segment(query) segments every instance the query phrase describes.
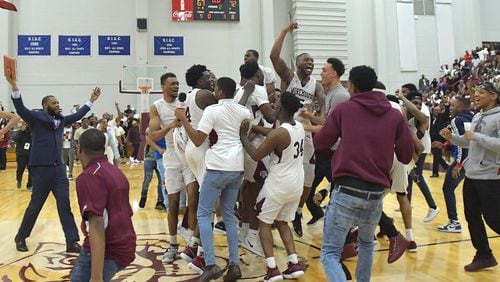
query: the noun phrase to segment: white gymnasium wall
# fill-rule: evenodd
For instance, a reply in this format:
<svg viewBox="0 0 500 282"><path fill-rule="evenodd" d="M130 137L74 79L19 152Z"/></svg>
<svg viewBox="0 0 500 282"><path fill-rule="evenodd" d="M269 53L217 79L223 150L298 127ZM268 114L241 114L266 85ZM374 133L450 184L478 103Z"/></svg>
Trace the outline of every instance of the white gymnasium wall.
<svg viewBox="0 0 500 282"><path fill-rule="evenodd" d="M103 94L91 111L100 114L107 111L114 112L114 101L118 99L123 109L128 103L139 109L138 95L120 94L118 90L118 81L121 77L121 66L147 62L152 65L163 65L176 74L181 82L181 90L188 90L184 78L185 72L192 64L204 64L219 76L229 76L238 81L239 77L238 69L243 60L244 52L248 49L255 49L261 52L261 62L270 66L268 56L276 33L281 30L283 22L287 22L291 3L284 3L269 5L270 1L240 1L240 22L172 22L171 17L171 1L159 0L106 0L68 1L60 0L44 1L32 0L14 1L20 11L13 15L13 22L8 25L12 33L6 37L4 31L5 25L0 25L0 49L4 54L5 37L12 46L13 55L17 55L17 34L51 34L51 56L18 56L19 76L19 85L22 91L24 100L28 107L39 108L42 96L52 94L59 98L63 110L68 110L73 104L82 103L89 97L91 88L99 84L103 89ZM92 35L92 56L58 57L58 35ZM131 35L131 56L98 56L98 35ZM184 36L184 56L153 56L153 36ZM136 32L136 16L144 16L148 18L148 31L141 33ZM0 97L7 97L7 87L1 87ZM6 20L3 11L0 15L0 23L4 23ZM284 49L284 54L293 53L288 45ZM150 103L161 95L151 95ZM275 20L268 23L261 15ZM264 14L261 9L266 9Z"/></svg>
<svg viewBox="0 0 500 282"><path fill-rule="evenodd" d="M500 42L500 25L498 21L499 14L500 8L500 1L496 0L479 0L480 4L480 27L482 34L482 38L481 36L482 41Z"/></svg>
<svg viewBox="0 0 500 282"><path fill-rule="evenodd" d="M418 68L416 74L416 79L420 79L421 75L425 74L427 78L432 77L440 76L439 68L440 69L438 46L438 35L436 21L436 16L417 16L414 20L415 25L416 43L417 48Z"/></svg>
<svg viewBox="0 0 500 282"><path fill-rule="evenodd" d="M453 21L452 0L437 0L435 12L436 12L436 19L438 47L439 59L439 65L443 65L448 64L448 65L456 59L455 48L455 39L453 31Z"/></svg>
<svg viewBox="0 0 500 282"><path fill-rule="evenodd" d="M464 55L466 50L470 50L478 46L481 46L482 30L481 31L480 11L481 1L473 0L452 0L452 5L453 25L454 31L456 56L457 58Z"/></svg>

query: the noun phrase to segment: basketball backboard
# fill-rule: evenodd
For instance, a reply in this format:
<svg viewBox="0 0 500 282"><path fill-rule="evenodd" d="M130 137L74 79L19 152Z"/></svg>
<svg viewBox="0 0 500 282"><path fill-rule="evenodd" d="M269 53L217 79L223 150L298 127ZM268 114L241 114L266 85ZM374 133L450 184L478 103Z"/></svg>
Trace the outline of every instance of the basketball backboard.
<svg viewBox="0 0 500 282"><path fill-rule="evenodd" d="M127 65L122 67L122 80L119 81L119 89L120 93L126 93L137 94L141 93L141 88L146 86L150 87L149 93L154 94L161 94L162 92L160 82L160 76L167 72L167 67L163 66L141 65Z"/></svg>

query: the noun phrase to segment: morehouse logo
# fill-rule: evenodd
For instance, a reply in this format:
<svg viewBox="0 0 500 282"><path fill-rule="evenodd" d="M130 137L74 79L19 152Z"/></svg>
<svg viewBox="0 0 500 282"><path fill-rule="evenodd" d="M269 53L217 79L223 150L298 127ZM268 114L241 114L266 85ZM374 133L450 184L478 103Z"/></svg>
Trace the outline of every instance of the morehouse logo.
<svg viewBox="0 0 500 282"><path fill-rule="evenodd" d="M177 10L173 12L173 17L179 20L185 20L189 19L193 17L193 11L189 11Z"/></svg>

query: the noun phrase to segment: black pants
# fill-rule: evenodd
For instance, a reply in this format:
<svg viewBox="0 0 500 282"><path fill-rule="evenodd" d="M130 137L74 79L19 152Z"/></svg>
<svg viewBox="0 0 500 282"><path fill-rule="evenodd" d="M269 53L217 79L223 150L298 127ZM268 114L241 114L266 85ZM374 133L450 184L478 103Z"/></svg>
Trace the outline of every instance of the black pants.
<svg viewBox="0 0 500 282"><path fill-rule="evenodd" d="M323 159L319 160L316 160L315 167L315 177L312 184L311 190L306 201L306 205L310 212L312 216L317 218L324 216L324 212L320 206L314 203L313 198L315 194L315 191L317 187L322 181L325 176L330 183L332 180L331 159Z"/></svg>
<svg viewBox="0 0 500 282"><path fill-rule="evenodd" d="M1 147L0 150L0 170L6 170L6 168L7 156L6 158L7 147Z"/></svg>
<svg viewBox="0 0 500 282"><path fill-rule="evenodd" d="M20 240L29 237L38 216L50 192L52 192L56 200L57 208L59 217L65 236L67 245L79 241L78 229L77 229L73 215L71 211L69 197L69 183L66 174L65 164L56 166L35 166L31 167L32 178L33 182L33 188L30 202L26 210L20 227L17 236Z"/></svg>
<svg viewBox="0 0 500 282"><path fill-rule="evenodd" d="M138 153L140 144L138 143L133 143L133 148L134 150L132 154L133 159L137 160Z"/></svg>
<svg viewBox="0 0 500 282"><path fill-rule="evenodd" d="M438 148L431 148L431 150L433 157L432 170L432 174L435 175L439 174L439 167L440 165L443 169L447 170L449 166L443 158L442 155L442 149Z"/></svg>
<svg viewBox="0 0 500 282"><path fill-rule="evenodd" d="M16 179L18 182L22 182L23 172L24 174L25 169L28 169L28 182L26 186L27 187L32 187L32 182L30 169L28 166L29 159L29 155L17 155L16 158L17 166L16 175Z"/></svg>
<svg viewBox="0 0 500 282"><path fill-rule="evenodd" d="M466 177L463 186L463 194L465 214L472 243L474 247L477 251L477 255L481 258L488 259L492 257L492 251L490 248L486 231L483 219L490 228L498 234L500 234L500 180L474 180Z"/></svg>
<svg viewBox="0 0 500 282"><path fill-rule="evenodd" d="M382 211L381 217L379 221L379 225L381 229L381 231L387 235L390 238L396 237L399 233L399 232L396 228L392 220L383 212Z"/></svg>

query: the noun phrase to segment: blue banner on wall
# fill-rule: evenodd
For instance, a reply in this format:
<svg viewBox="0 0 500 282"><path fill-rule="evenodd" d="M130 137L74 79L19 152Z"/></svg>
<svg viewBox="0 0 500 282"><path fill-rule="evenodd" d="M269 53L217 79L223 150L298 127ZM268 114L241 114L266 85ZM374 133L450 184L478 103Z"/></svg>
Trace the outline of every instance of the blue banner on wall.
<svg viewBox="0 0 500 282"><path fill-rule="evenodd" d="M51 56L51 35L18 35L18 56Z"/></svg>
<svg viewBox="0 0 500 282"><path fill-rule="evenodd" d="M60 35L58 44L59 50L59 55L70 56L90 56L91 50L91 36L72 36Z"/></svg>
<svg viewBox="0 0 500 282"><path fill-rule="evenodd" d="M184 51L183 36L154 36L154 55L176 56L180 56L184 55Z"/></svg>
<svg viewBox="0 0 500 282"><path fill-rule="evenodd" d="M125 36L107 35L105 36L98 36L99 44L99 55L130 55L130 36Z"/></svg>

